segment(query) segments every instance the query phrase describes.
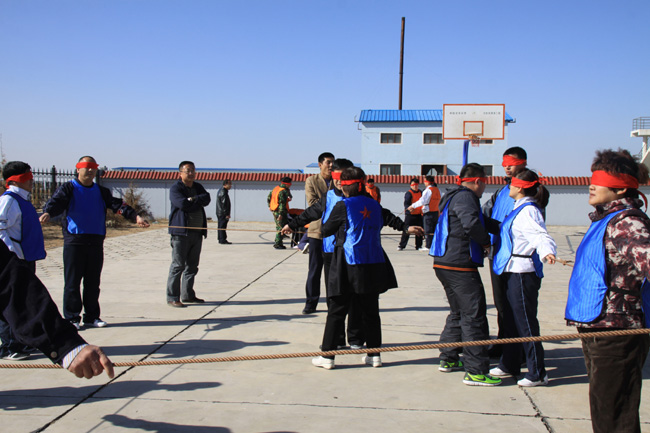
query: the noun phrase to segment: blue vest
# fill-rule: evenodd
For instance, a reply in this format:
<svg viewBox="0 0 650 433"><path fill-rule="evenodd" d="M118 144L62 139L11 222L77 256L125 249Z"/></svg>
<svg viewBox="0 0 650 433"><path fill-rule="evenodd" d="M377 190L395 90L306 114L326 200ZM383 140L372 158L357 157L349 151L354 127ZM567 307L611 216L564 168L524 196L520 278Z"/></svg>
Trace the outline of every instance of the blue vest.
<svg viewBox="0 0 650 433"><path fill-rule="evenodd" d="M512 225L515 219L524 207L531 205L539 208L535 203L527 202L512 211L503 221L500 226L500 234L495 247L496 252L493 261L493 270L497 275L501 275L510 260L512 256L513 245L512 238ZM539 278L543 278L543 265L536 251L529 257L532 259L535 269L535 273Z"/></svg>
<svg viewBox="0 0 650 433"><path fill-rule="evenodd" d="M335 204L342 200L343 200L343 195L340 196L335 193L334 190L328 190L326 197L326 207L322 217L322 223L325 223L328 219L330 215ZM335 235L331 235L323 239L323 253L333 253L335 244Z"/></svg>
<svg viewBox="0 0 650 433"><path fill-rule="evenodd" d="M70 234L91 234L106 235L106 230L105 220L106 216L106 205L102 197L100 189L98 185L94 183L91 187L86 187L82 185L76 179L71 181L73 186L73 194L67 210L67 229Z"/></svg>
<svg viewBox="0 0 650 433"><path fill-rule="evenodd" d="M449 206L455 195L463 190L460 189L450 194L453 194L445 203L440 213L440 217L436 226L433 237L429 255L435 257L443 257L446 253L449 234ZM469 240L470 257L473 262L482 266L484 261L484 252L483 247L473 240ZM479 217L480 221L484 226L484 217L479 207ZM465 190L470 193L472 191Z"/></svg>
<svg viewBox="0 0 650 433"><path fill-rule="evenodd" d="M24 199L19 195L11 191L7 191L2 195L8 195L15 199L19 205L21 212L21 240L12 239L12 241L19 243L23 253L24 260L29 261L43 260L46 256L46 252L44 246L44 238L40 222L35 208L30 202Z"/></svg>
<svg viewBox="0 0 650 433"><path fill-rule="evenodd" d="M355 196L344 200L347 210L347 219L346 238L343 246L347 264L354 265L384 263L385 261L384 253L381 244L380 233L383 226L382 208L374 199L364 196Z"/></svg>
<svg viewBox="0 0 650 433"><path fill-rule="evenodd" d="M623 210L609 214L604 218L591 224L577 251L575 265L569 283L568 296L565 314L566 319L578 322L587 323L592 322L598 318L602 312L608 288L606 280L607 270L606 264L604 238L607 227L610 221ZM641 288L641 293L646 326L650 328L650 285L645 278Z"/></svg>
<svg viewBox="0 0 650 433"><path fill-rule="evenodd" d="M509 196L510 188L509 184L503 187L497 196L494 205L492 209L491 218L500 221L504 221L507 215L511 213L514 208L515 200ZM491 242L494 246L497 242L498 235L490 234Z"/></svg>

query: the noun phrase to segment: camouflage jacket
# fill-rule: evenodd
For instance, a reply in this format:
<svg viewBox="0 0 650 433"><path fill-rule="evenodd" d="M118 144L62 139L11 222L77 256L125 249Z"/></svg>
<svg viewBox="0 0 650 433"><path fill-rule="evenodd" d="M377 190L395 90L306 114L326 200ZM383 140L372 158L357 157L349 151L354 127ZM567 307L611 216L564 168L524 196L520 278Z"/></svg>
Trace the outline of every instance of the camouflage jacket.
<svg viewBox="0 0 650 433"><path fill-rule="evenodd" d="M291 199L292 195L289 189L285 186L281 186L281 189L278 195L278 208L272 213L277 214L284 214L288 213L288 203ZM267 195L267 205L270 205L273 190Z"/></svg>

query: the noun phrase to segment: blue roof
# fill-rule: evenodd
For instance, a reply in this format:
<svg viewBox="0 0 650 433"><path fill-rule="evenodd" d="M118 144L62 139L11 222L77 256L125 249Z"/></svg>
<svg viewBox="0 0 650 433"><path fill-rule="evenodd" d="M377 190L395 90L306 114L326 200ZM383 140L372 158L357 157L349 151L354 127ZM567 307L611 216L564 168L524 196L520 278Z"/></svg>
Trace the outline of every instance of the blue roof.
<svg viewBox="0 0 650 433"><path fill-rule="evenodd" d="M204 168L196 167L196 172L208 172L247 173L303 173L303 170L299 169L287 169L259 168ZM121 171L179 171L178 167L115 167L110 170Z"/></svg>
<svg viewBox="0 0 650 433"><path fill-rule="evenodd" d="M442 122L443 118L443 110L435 110L362 110L359 118L359 122ZM512 122L515 120L507 113L505 113L505 122Z"/></svg>

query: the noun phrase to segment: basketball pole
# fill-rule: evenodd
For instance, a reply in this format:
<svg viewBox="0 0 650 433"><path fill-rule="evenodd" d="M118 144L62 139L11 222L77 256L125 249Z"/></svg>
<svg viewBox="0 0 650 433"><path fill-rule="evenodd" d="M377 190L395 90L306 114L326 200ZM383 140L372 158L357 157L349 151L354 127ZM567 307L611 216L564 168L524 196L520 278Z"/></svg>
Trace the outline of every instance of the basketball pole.
<svg viewBox="0 0 650 433"><path fill-rule="evenodd" d="M465 140L463 146L463 152L462 167L464 167L468 162L468 152L470 141L471 140Z"/></svg>

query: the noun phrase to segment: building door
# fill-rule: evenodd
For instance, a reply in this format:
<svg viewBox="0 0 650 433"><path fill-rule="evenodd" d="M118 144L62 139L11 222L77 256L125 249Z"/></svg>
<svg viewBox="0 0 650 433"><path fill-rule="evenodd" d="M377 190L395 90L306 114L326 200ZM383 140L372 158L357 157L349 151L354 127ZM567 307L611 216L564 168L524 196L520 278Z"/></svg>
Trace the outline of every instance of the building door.
<svg viewBox="0 0 650 433"><path fill-rule="evenodd" d="M447 168L445 164L425 164L421 166L421 175L425 176L427 175L438 176L447 175Z"/></svg>

